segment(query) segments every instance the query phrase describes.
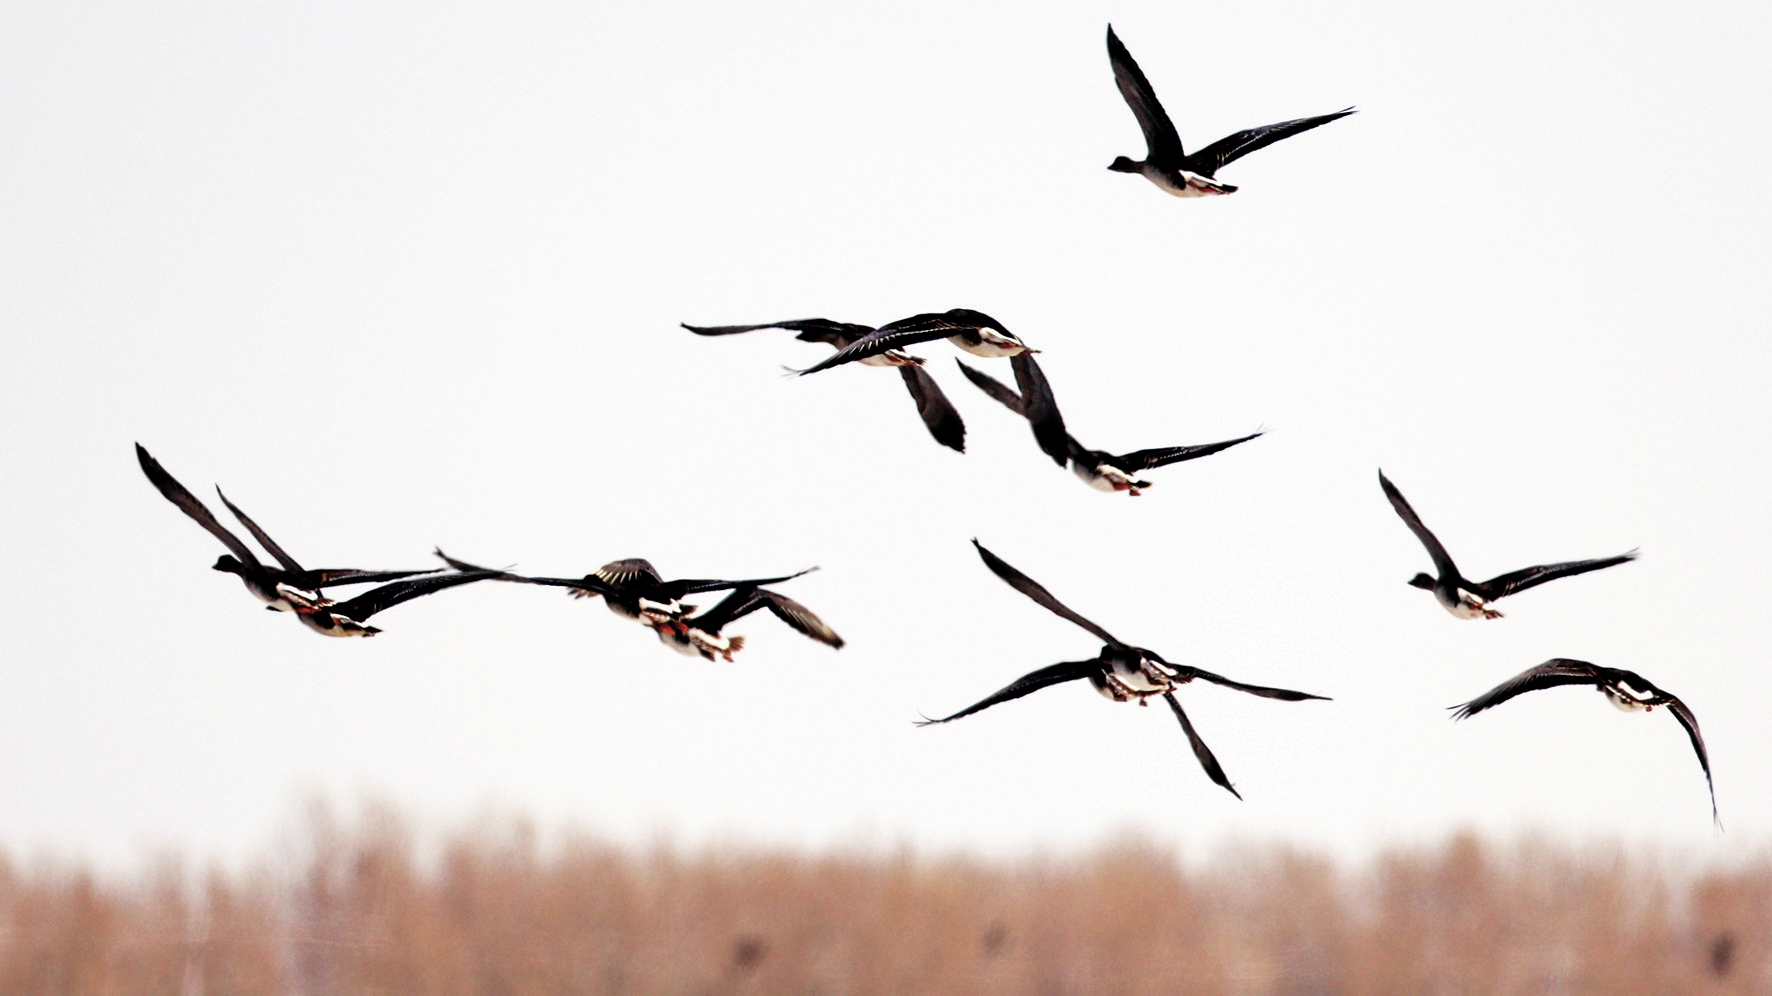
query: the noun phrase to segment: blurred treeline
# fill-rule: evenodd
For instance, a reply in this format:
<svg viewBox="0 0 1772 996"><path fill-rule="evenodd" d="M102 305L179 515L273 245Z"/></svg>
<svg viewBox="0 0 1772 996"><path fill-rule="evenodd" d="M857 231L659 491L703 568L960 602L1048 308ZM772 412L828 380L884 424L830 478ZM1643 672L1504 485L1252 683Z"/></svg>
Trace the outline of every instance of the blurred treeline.
<svg viewBox="0 0 1772 996"><path fill-rule="evenodd" d="M1135 844L1074 858L1003 863L897 855L815 856L739 848L688 855L666 847L638 852L579 837L542 846L531 830L503 824L424 842L389 817L345 828L322 819L288 860L252 871L195 873L172 861L126 882L65 866L0 864L0 994L41 994L585 996L589 994L1089 994L1772 993L1772 861L1725 870L1674 872L1656 860L1602 847L1573 851L1538 841L1495 847L1464 834L1436 848L1387 852L1356 871L1283 849L1244 848L1193 869L1153 845Z"/></svg>

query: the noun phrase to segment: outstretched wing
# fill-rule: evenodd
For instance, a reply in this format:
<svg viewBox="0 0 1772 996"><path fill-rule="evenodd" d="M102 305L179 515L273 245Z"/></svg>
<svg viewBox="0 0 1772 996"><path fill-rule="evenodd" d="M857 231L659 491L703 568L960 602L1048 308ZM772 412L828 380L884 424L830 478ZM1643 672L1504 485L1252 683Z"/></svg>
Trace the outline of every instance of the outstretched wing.
<svg viewBox="0 0 1772 996"><path fill-rule="evenodd" d="M381 586L350 600L329 605L327 609L334 614L343 616L359 623L364 622L374 615L395 605L451 587L497 577L502 572L478 571L450 573L400 581Z"/></svg>
<svg viewBox="0 0 1772 996"><path fill-rule="evenodd" d="M1162 693L1181 725L1196 758L1211 780L1224 788L1240 800L1241 796L1232 785L1215 757L1194 728L1172 691Z"/></svg>
<svg viewBox="0 0 1772 996"><path fill-rule="evenodd" d="M1147 449L1131 452L1110 458L1113 464L1121 470L1129 473L1156 468L1213 454L1263 435L1260 431L1242 437L1215 443Z"/></svg>
<svg viewBox="0 0 1772 996"><path fill-rule="evenodd" d="M707 579L681 579L661 583L658 589L661 594L673 599L681 598L686 594L745 587L755 588L763 585L783 582L820 569L815 566L788 575L757 579L729 580Z"/></svg>
<svg viewBox="0 0 1772 996"><path fill-rule="evenodd" d="M1720 829L1721 825L1717 808L1714 787L1706 748L1695 717L1688 707L1676 697L1667 694L1665 703L1667 707L1687 733L1706 777L1713 808L1713 820Z"/></svg>
<svg viewBox="0 0 1772 996"><path fill-rule="evenodd" d="M1352 114L1356 112L1352 107L1333 113L1291 120L1262 126L1239 132L1217 141L1186 158L1183 168L1211 178L1219 168L1252 152L1284 139Z"/></svg>
<svg viewBox="0 0 1772 996"><path fill-rule="evenodd" d="M780 620L803 635L836 649L844 646L845 641L816 615L800 603L786 596L764 589L759 589L756 594L766 608Z"/></svg>
<svg viewBox="0 0 1772 996"><path fill-rule="evenodd" d="M1092 659L1087 661L1063 662L1040 669L1023 676L990 696L958 712L939 719L923 719L916 725L925 726L949 722L1004 702L1019 698L1049 686L1080 679L1102 672L1100 661Z"/></svg>
<svg viewBox="0 0 1772 996"><path fill-rule="evenodd" d="M242 523L261 545L266 550L287 570L293 573L304 573L304 568L289 555L260 527L228 499L217 484L216 490L223 503L237 519Z"/></svg>
<svg viewBox="0 0 1772 996"><path fill-rule="evenodd" d="M1127 646L1100 627L1062 604L1043 587L985 548L974 538L972 542L989 569L1011 586L1050 611L1080 626L1112 646L1123 648Z"/></svg>
<svg viewBox="0 0 1772 996"><path fill-rule="evenodd" d="M1462 720L1526 692L1567 685L1585 684L1598 686L1608 671L1588 662L1569 659L1552 659L1528 669L1468 702L1454 708L1454 720Z"/></svg>
<svg viewBox="0 0 1772 996"><path fill-rule="evenodd" d="M960 415L932 377L921 366L900 366L899 370L907 389L917 405L918 412L930 434L938 443L963 453L966 428Z"/></svg>
<svg viewBox="0 0 1772 996"><path fill-rule="evenodd" d="M1063 469L1071 456L1070 438L1050 387L1041 369L1031 353L1020 353L1010 358L1023 408L1023 413L1028 420L1040 448Z"/></svg>
<svg viewBox="0 0 1772 996"><path fill-rule="evenodd" d="M252 551L237 537L219 523L207 507L167 472L140 444L135 443L138 461L145 474L162 495L224 544L242 563L255 568L262 566Z"/></svg>
<svg viewBox="0 0 1772 996"><path fill-rule="evenodd" d="M874 331L873 327L859 324L837 322L821 318L812 318L751 325L742 325L707 327L696 327L683 322L682 327L696 334L706 336L721 336L744 333L763 329L776 328L797 332L799 340L826 343L839 349Z"/></svg>
<svg viewBox="0 0 1772 996"><path fill-rule="evenodd" d="M1154 90L1129 52L1109 25L1107 35L1107 47L1117 86L1139 123L1147 144L1147 160L1165 166L1172 166L1184 158L1183 146L1175 127L1159 102Z"/></svg>
<svg viewBox="0 0 1772 996"><path fill-rule="evenodd" d="M1395 485L1379 470L1379 479L1383 490L1396 512L1427 550L1434 563L1437 575L1443 579L1453 579L1461 577L1456 566L1443 546L1425 526Z"/></svg>
<svg viewBox="0 0 1772 996"><path fill-rule="evenodd" d="M508 571L486 568L451 557L437 548L433 552L458 572L480 573L501 581L571 588L575 597L584 597L585 593L597 595L608 595L614 593L614 588L593 575L575 579L543 577L532 577L514 574Z"/></svg>
<svg viewBox="0 0 1772 996"><path fill-rule="evenodd" d="M1501 575L1473 586L1475 591L1486 600L1494 600L1559 578L1577 575L1610 567L1636 559L1638 552L1634 550L1625 554L1602 558L1535 566Z"/></svg>
<svg viewBox="0 0 1772 996"><path fill-rule="evenodd" d="M616 588L629 588L637 585L647 587L664 583L662 577L648 561L642 558L631 558L608 563L593 572L594 577Z"/></svg>
<svg viewBox="0 0 1772 996"><path fill-rule="evenodd" d="M1289 701L1316 700L1329 701L1328 697L1285 689L1241 683L1202 669L1188 667L1185 671L1200 679L1258 696Z"/></svg>
<svg viewBox="0 0 1772 996"><path fill-rule="evenodd" d="M987 394L1016 414L1025 416L1026 410L1021 396L1018 392L987 374L972 367L956 357L956 363L968 380Z"/></svg>
<svg viewBox="0 0 1772 996"><path fill-rule="evenodd" d="M805 375L915 344L946 338L966 329L977 329L986 326L950 312L921 314L887 324L855 341L818 364L795 372Z"/></svg>

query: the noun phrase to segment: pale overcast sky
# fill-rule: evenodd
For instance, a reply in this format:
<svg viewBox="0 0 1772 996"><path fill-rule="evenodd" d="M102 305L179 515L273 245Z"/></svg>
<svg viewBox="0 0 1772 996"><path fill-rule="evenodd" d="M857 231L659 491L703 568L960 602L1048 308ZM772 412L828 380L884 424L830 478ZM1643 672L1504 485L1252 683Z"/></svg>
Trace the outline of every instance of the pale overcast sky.
<svg viewBox="0 0 1772 996"><path fill-rule="evenodd" d="M1176 3L82 4L24 1L0 9L0 462L0 800L0 845L126 862L161 846L228 858L260 851L313 793L346 804L367 795L444 822L489 806L617 837L828 846L863 840L1002 854L1094 844L1130 827L1198 854L1228 840L1282 841L1350 856L1463 828L1626 839L1725 857L1772 836L1767 622L1772 122L1772 11L1763 3ZM643 555L671 576L741 576L823 566L785 587L850 640L833 653L758 615L736 664L689 661L603 609L550 590L482 583L390 610L373 641L328 640L267 611L210 564L223 549L149 487L130 452L138 439L200 495L214 482L310 566L428 567L433 543L464 557L560 576ZM1035 346L1076 436L1114 451L1270 432L1227 453L1158 471L1139 499L1093 492L1040 456L1025 426L961 380L945 342L919 349L971 428L965 457L931 443L893 373L857 367L783 380L828 352L778 331L708 341L676 327L820 316L872 324L956 306L988 311ZM961 708L1037 666L1092 656L1100 644L992 578L966 541L974 536L1121 638L1238 679L1324 693L1334 702L1282 703L1194 685L1179 694L1247 801L1207 782L1168 711L1113 704L1071 684L932 730L911 721ZM1104 167L1145 147L1112 78L1102 37L1111 20L1194 148L1244 127L1356 105L1361 112L1227 166L1233 197L1182 201ZM1709 743L1726 834L1715 834L1699 766L1672 717L1621 715L1585 688L1538 693L1457 725L1446 709L1553 655L1637 670L1691 704ZM1641 561L1509 598L1496 622L1458 622L1405 580L1430 564L1376 486L1381 465L1472 576L1641 547Z"/></svg>

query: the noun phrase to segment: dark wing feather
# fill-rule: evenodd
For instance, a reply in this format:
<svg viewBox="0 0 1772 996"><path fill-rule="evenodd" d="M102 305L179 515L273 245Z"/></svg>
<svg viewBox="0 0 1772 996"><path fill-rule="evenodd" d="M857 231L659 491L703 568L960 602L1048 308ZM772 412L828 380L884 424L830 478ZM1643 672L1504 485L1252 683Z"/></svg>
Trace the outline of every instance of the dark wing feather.
<svg viewBox="0 0 1772 996"><path fill-rule="evenodd" d="M1080 626L1112 646L1123 648L1127 646L1100 627L1062 604L1044 588L985 548L974 538L972 542L989 569L1011 586L1050 611Z"/></svg>
<svg viewBox="0 0 1772 996"><path fill-rule="evenodd" d="M617 588L625 588L637 584L652 585L664 583L662 577L648 561L642 558L631 558L608 563L593 572L593 576Z"/></svg>
<svg viewBox="0 0 1772 996"><path fill-rule="evenodd" d="M1129 473L1156 468L1213 454L1263 435L1261 431L1238 438L1215 443L1147 449L1110 457L1112 464L1121 470Z"/></svg>
<svg viewBox="0 0 1772 996"><path fill-rule="evenodd" d="M904 366L898 368L907 389L915 401L919 414L930 434L939 443L963 454L966 429L962 418L931 376L921 366Z"/></svg>
<svg viewBox="0 0 1772 996"><path fill-rule="evenodd" d="M135 448L141 468L160 493L224 544L242 563L254 568L262 568L261 563L250 549L236 536L220 524L209 510L191 493L168 473L138 442Z"/></svg>
<svg viewBox="0 0 1772 996"><path fill-rule="evenodd" d="M658 587L658 592L672 599L678 599L687 594L744 587L758 587L763 585L783 582L820 569L815 566L788 575L757 579L729 580L705 579L681 579L661 583Z"/></svg>
<svg viewBox="0 0 1772 996"><path fill-rule="evenodd" d="M834 648L841 648L846 642L816 615L799 602L769 590L760 590L756 593L763 602L763 606L771 611L776 617L795 630L808 637Z"/></svg>
<svg viewBox="0 0 1772 996"><path fill-rule="evenodd" d="M1147 160L1159 166L1172 167L1184 158L1183 146L1175 127L1161 105L1152 87L1129 52L1109 25L1107 36L1107 46L1117 86L1139 123L1147 144Z"/></svg>
<svg viewBox="0 0 1772 996"><path fill-rule="evenodd" d="M501 572L458 572L400 581L381 586L348 601L331 604L325 607L333 614L343 616L359 623L364 622L374 615L395 605L451 587L497 577Z"/></svg>
<svg viewBox="0 0 1772 996"><path fill-rule="evenodd" d="M1587 662L1569 659L1552 659L1528 669L1468 702L1454 708L1454 720L1462 720L1527 692L1566 685L1584 684L1599 686L1610 671Z"/></svg>
<svg viewBox="0 0 1772 996"><path fill-rule="evenodd" d="M1473 586L1474 590L1486 600L1494 600L1560 578L1572 576L1602 569L1637 559L1637 550L1625 554L1603 558L1535 566L1501 575Z"/></svg>
<svg viewBox="0 0 1772 996"><path fill-rule="evenodd" d="M764 607L766 603L754 586L743 586L734 589L728 596L711 608L693 617L688 617L685 621L706 633L717 636L726 624Z"/></svg>
<svg viewBox="0 0 1772 996"><path fill-rule="evenodd" d="M1048 382L1031 353L1020 353L1010 358L1023 408L1039 447L1063 469L1071 456L1070 438Z"/></svg>
<svg viewBox="0 0 1772 996"><path fill-rule="evenodd" d="M1216 758L1196 731L1172 692L1164 692L1163 696L1180 722L1196 758L1211 780L1224 788L1240 800L1241 796L1232 785Z"/></svg>
<svg viewBox="0 0 1772 996"><path fill-rule="evenodd" d="M1252 152L1284 139L1354 113L1353 107L1333 113L1303 118L1257 127L1236 133L1211 144L1185 159L1183 168L1210 178L1219 168Z"/></svg>
<svg viewBox="0 0 1772 996"><path fill-rule="evenodd" d="M873 331L873 327L859 324L837 322L821 318L801 319L762 324L707 327L698 327L683 323L682 327L696 334L706 336L720 336L744 333L763 329L778 328L799 333L797 337L803 341L822 342L841 348Z"/></svg>
<svg viewBox="0 0 1772 996"><path fill-rule="evenodd" d="M266 550L287 570L293 573L304 573L304 568L289 555L260 527L228 499L217 484L216 490L223 503L237 519L242 523L261 545Z"/></svg>
<svg viewBox="0 0 1772 996"><path fill-rule="evenodd" d="M1713 808L1713 820L1720 829L1721 826L1707 751L1698 726L1695 716L1685 704L1675 696L1667 695L1665 703L1667 707L1687 733L1706 777Z"/></svg>
<svg viewBox="0 0 1772 996"><path fill-rule="evenodd" d="M615 594L615 589L595 576L574 579L524 576L505 571L482 567L446 555L438 548L433 552L458 572L480 573L501 581L571 588L576 591L599 595Z"/></svg>
<svg viewBox="0 0 1772 996"><path fill-rule="evenodd" d="M1258 696L1289 701L1316 700L1329 701L1328 697L1279 688L1246 684L1200 669L1191 667L1184 669L1184 673L1191 673L1193 677Z"/></svg>
<svg viewBox="0 0 1772 996"><path fill-rule="evenodd" d="M944 723L964 717L995 705L1018 698L1052 685L1090 677L1102 673L1102 666L1097 658L1087 661L1063 662L1040 669L1025 675L988 697L958 712L939 719L925 719L916 724L922 726Z"/></svg>
<svg viewBox="0 0 1772 996"><path fill-rule="evenodd" d="M881 354L893 349L949 337L959 330L973 326L956 325L940 316L929 316L940 321L920 322L903 327L885 326L860 338L814 366L794 371L801 375L811 374L839 365Z"/></svg>
<svg viewBox="0 0 1772 996"><path fill-rule="evenodd" d="M1379 477L1382 489L1396 512L1427 550L1441 579L1449 580L1462 578L1444 547L1426 527L1393 483L1379 470Z"/></svg>
<svg viewBox="0 0 1772 996"><path fill-rule="evenodd" d="M433 574L440 570L384 571L370 571L351 569L304 570L297 588L316 589L341 585L376 583L421 575Z"/></svg>
<svg viewBox="0 0 1772 996"><path fill-rule="evenodd" d="M987 374L972 367L956 357L956 363L968 380L994 399L1017 414L1025 416L1026 410L1021 396L1018 392Z"/></svg>

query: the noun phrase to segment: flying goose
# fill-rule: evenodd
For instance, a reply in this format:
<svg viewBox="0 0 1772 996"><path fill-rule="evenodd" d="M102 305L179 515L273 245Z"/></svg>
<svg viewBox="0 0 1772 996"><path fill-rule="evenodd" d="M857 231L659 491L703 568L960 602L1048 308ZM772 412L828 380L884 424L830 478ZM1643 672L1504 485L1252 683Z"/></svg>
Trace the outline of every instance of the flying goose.
<svg viewBox="0 0 1772 996"><path fill-rule="evenodd" d="M1046 379L1033 358L1025 354L1011 358L1021 388L1019 392L957 359L962 372L972 383L1013 412L1027 416L1042 449L1063 467L1068 462L1073 473L1093 488L1110 493L1126 490L1134 498L1153 485L1137 476L1140 472L1209 455L1260 436L1262 431L1216 443L1146 449L1117 455L1105 451L1088 449L1067 433ZM1029 414L1030 409L1044 415Z"/></svg>
<svg viewBox="0 0 1772 996"><path fill-rule="evenodd" d="M1687 733L1706 778L1713 809L1713 821L1721 828L1707 753L1695 716L1681 700L1632 671L1599 666L1585 661L1558 658L1552 659L1528 669L1471 701L1455 707L1454 720L1462 720L1527 692L1567 685L1593 685L1619 710L1629 712L1647 712L1664 704Z"/></svg>
<svg viewBox="0 0 1772 996"><path fill-rule="evenodd" d="M242 540L218 522L208 508L171 475L138 443L134 444L141 469L161 494L225 545L232 553L221 555L212 569L237 575L249 591L274 611L293 611L298 604L311 604L319 599L318 590L335 585L371 583L434 573L430 570L396 571L369 571L354 569L305 570L217 488L221 500L281 567L264 566Z"/></svg>
<svg viewBox="0 0 1772 996"><path fill-rule="evenodd" d="M971 309L952 309L946 312L920 314L884 325L854 341L820 363L796 372L803 376L850 362L860 361L911 345L945 338L961 349L985 358L1005 357L1034 351L1000 323L989 316Z"/></svg>
<svg viewBox="0 0 1772 996"><path fill-rule="evenodd" d="M1107 34L1107 46L1117 86L1137 119L1147 142L1147 157L1138 163L1120 155L1108 168L1115 171L1140 174L1164 191L1180 198L1234 193L1238 187L1215 180L1216 170L1252 152L1292 136L1356 112L1351 107L1337 112L1265 125L1232 134L1190 155L1185 153L1176 129L1161 105L1151 85L1110 25Z"/></svg>
<svg viewBox="0 0 1772 996"><path fill-rule="evenodd" d="M932 437L940 444L964 453L965 426L961 417L930 375L922 368L925 360L896 349L888 350L861 358L857 361L865 365L897 368L918 409L919 414ZM870 326L813 318L754 325L699 327L684 323L682 327L696 334L706 336L723 336L771 328L779 328L797 332L796 338L803 341L827 343L840 351L877 330Z"/></svg>
<svg viewBox="0 0 1772 996"><path fill-rule="evenodd" d="M990 696L958 712L939 719L923 719L918 726L946 723L1059 683L1085 679L1102 695L1116 702L1136 700L1142 707L1151 696L1162 695L1176 716L1200 765L1212 781L1241 799L1211 751L1201 739L1173 693L1174 687L1199 679L1263 697L1294 701L1327 698L1309 693L1241 683L1198 668L1168 662L1153 651L1123 643L1097 625L1062 604L1043 587L974 541L975 547L989 569L1001 579L1046 609L1090 632L1105 643L1096 657L1083 661L1063 662L1030 672Z"/></svg>
<svg viewBox="0 0 1772 996"><path fill-rule="evenodd" d="M1439 602L1459 619L1500 618L1503 614L1488 606L1489 602L1556 579L1602 569L1636 559L1637 551L1603 558L1533 566L1501 575L1480 583L1471 582L1461 574L1444 547L1426 527L1396 487L1380 470L1379 481L1394 510L1425 547L1433 560L1438 578L1419 572L1408 583L1413 586L1433 591Z"/></svg>

